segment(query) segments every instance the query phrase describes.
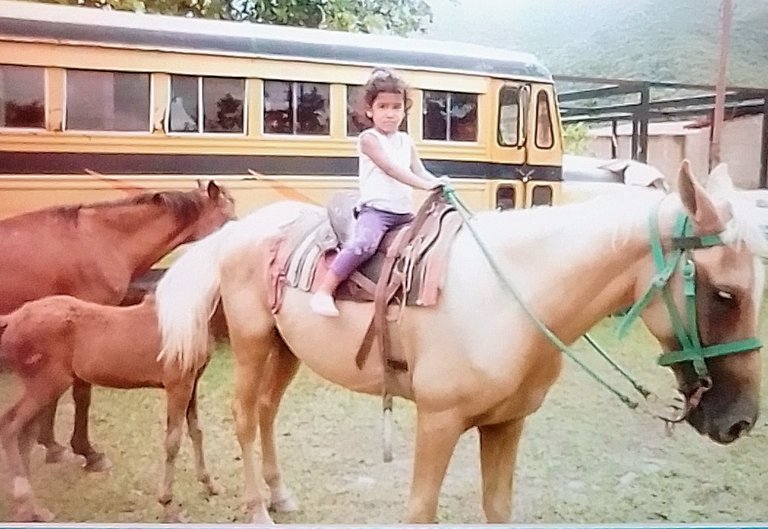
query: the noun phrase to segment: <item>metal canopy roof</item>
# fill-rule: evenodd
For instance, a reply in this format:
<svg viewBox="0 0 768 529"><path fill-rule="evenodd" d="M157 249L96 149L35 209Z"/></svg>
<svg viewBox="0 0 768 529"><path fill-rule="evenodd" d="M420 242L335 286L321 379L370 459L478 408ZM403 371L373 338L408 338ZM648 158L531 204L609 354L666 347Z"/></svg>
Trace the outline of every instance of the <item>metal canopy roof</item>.
<svg viewBox="0 0 768 529"><path fill-rule="evenodd" d="M554 80L561 86L559 98L561 116L564 123L611 123L615 131L619 122L632 121L632 159L647 162L648 134L648 123L652 121L666 121L699 116L703 118L702 126L711 123L715 99L715 86L697 84L558 75L553 75ZM763 114L760 179L760 188L768 188L768 88L731 86L726 89L725 112L726 119L747 115Z"/></svg>

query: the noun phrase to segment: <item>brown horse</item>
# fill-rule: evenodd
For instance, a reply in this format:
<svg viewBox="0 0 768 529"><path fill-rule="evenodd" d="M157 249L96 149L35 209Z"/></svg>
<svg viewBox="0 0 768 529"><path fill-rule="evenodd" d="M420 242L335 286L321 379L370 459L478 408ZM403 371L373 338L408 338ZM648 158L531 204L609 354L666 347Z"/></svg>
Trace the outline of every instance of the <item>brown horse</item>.
<svg viewBox="0 0 768 529"><path fill-rule="evenodd" d="M124 199L100 203L56 207L27 213L0 221L0 266L4 278L0 291L0 314L7 314L29 301L50 295L63 294L98 303L112 305L120 304L127 292L131 279L143 274L157 261L179 245L207 236L235 215L233 201L227 190L212 181L191 191L151 192ZM75 424L71 442L74 452L86 457L86 470L102 470L109 467L109 461L92 447L88 434L88 411L91 389L87 382L75 378L72 394L75 402ZM55 441L53 428L56 409L55 401L43 417L39 442L47 447L47 461L59 461L67 452Z"/></svg>
<svg viewBox="0 0 768 529"><path fill-rule="evenodd" d="M216 494L217 490L205 466L201 432L197 415L197 383L210 357L200 357L200 363L189 370L166 369L157 359L160 343L154 299L150 293L140 304L127 307L114 307L86 302L70 296L51 296L27 303L9 315L0 316L0 355L8 362L23 384L23 395L0 419L0 437L12 478L12 497L16 505L14 519L21 521L49 521L54 517L46 509L36 504L29 480L29 460L36 417L49 405L54 402L77 380L101 386L121 389L144 388L164 388L166 393L167 417L165 440L166 460L158 499L163 507L165 521L178 521L178 513L173 503L172 490L175 460L179 450L185 415L194 450L197 477L208 494Z"/></svg>
<svg viewBox="0 0 768 529"><path fill-rule="evenodd" d="M278 314L272 312L274 285L269 262L286 226L305 214L324 214L321 208L286 201L266 207L195 244L167 271L156 292L164 356L172 363L194 367L207 353L206 321L219 297L224 306L236 367L234 418L245 471L245 499L249 521L270 522L260 484L267 481L273 506L293 505L276 460L274 423L279 403L301 360L322 377L356 391L381 395L386 378L391 391L415 402L417 416L414 462L407 516L408 522L434 522L439 491L458 438L469 428L479 429L484 514L489 522L504 523L510 520L516 455L525 419L539 408L561 369L562 354L525 312L524 306L565 343L572 343L603 318L632 303L665 352L658 361L671 367L691 409L685 420L717 443L731 443L753 427L759 411L761 366L757 328L764 283L763 267L756 253L766 251L765 242L751 212L733 197L731 180L722 170L711 175L706 190L693 178L686 163L681 171L678 195L636 187L616 195L569 206L477 214L457 236L449 254L441 295L435 307L390 306L390 328L398 359L407 362L408 370L386 375L376 343L360 368L355 360L366 338L372 307L339 300L340 318L327 318L311 313L308 293L287 287ZM258 428L261 434L263 467L255 460L253 450ZM668 314L685 314L686 337L678 333L680 319ZM516 297L502 286L515 284ZM663 297L656 289L666 284Z"/></svg>

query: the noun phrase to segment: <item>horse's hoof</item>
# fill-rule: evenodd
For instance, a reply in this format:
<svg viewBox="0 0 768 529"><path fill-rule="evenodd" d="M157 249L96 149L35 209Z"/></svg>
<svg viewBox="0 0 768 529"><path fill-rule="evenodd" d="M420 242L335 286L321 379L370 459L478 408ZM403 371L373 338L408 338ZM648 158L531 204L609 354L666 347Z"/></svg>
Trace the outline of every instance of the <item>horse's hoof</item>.
<svg viewBox="0 0 768 529"><path fill-rule="evenodd" d="M46 448L45 463L51 463L70 462L76 459L76 457L74 453L63 446L59 445L54 445Z"/></svg>
<svg viewBox="0 0 768 529"><path fill-rule="evenodd" d="M259 507L249 507L247 510L246 523L250 524L263 525L274 525L274 523L266 509L262 503Z"/></svg>
<svg viewBox="0 0 768 529"><path fill-rule="evenodd" d="M109 471L112 467L112 463L106 455L102 453L94 453L86 457L86 463L83 468L86 472L95 472L93 473Z"/></svg>
<svg viewBox="0 0 768 529"><path fill-rule="evenodd" d="M280 513L291 513L299 511L299 507L297 503L291 495L287 495L286 497L278 500L273 500L270 506L270 510Z"/></svg>
<svg viewBox="0 0 768 529"><path fill-rule="evenodd" d="M39 522L46 523L50 522L55 518L52 512L42 507L26 505L17 509L11 518L11 522Z"/></svg>
<svg viewBox="0 0 768 529"><path fill-rule="evenodd" d="M186 523L187 519L186 518L179 507L174 505L169 505L164 508L162 523Z"/></svg>
<svg viewBox="0 0 768 529"><path fill-rule="evenodd" d="M36 506L33 511L34 520L32 521L46 523L53 521L55 517L53 513L47 509L43 507Z"/></svg>

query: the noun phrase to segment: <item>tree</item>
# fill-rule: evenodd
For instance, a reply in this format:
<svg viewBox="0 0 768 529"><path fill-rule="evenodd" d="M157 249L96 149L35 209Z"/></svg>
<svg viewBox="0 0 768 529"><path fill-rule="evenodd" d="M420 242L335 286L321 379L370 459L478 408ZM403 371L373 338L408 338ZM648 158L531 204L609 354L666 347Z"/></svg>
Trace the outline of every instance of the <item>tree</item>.
<svg viewBox="0 0 768 529"><path fill-rule="evenodd" d="M414 32L423 32L427 24L432 23L432 11L426 0L38 0L44 2L163 14L209 18L283 25L322 28L369 33L392 33L402 35Z"/></svg>
<svg viewBox="0 0 768 529"><path fill-rule="evenodd" d="M586 124L582 123L565 123L563 129L564 151L569 154L580 155L586 154L588 150L587 146L588 134L588 128Z"/></svg>

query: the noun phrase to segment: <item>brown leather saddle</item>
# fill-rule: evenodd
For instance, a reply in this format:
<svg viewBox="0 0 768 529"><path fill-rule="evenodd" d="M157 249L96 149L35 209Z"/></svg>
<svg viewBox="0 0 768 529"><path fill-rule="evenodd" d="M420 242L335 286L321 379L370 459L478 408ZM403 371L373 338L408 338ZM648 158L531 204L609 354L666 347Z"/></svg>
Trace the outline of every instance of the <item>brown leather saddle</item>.
<svg viewBox="0 0 768 529"><path fill-rule="evenodd" d="M451 244L461 225L461 217L439 190L429 195L411 222L388 232L376 254L339 286L335 298L360 302L373 302L375 306L373 321L367 339L375 333L386 368L406 372L407 363L393 359L387 320L389 304L427 306L436 304ZM284 287L289 286L312 292L327 270L328 264L346 240L350 240L354 230L354 208L358 201L357 193L345 192L333 196L326 210L313 215L306 215L286 228L282 235L273 247L272 264L273 291L272 308L275 313L279 311ZM370 348L370 339L366 340L356 360L358 366L362 366Z"/></svg>

